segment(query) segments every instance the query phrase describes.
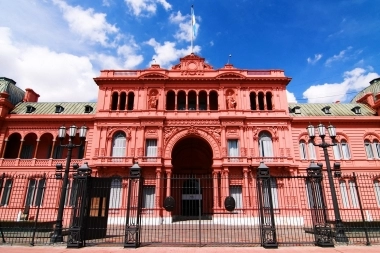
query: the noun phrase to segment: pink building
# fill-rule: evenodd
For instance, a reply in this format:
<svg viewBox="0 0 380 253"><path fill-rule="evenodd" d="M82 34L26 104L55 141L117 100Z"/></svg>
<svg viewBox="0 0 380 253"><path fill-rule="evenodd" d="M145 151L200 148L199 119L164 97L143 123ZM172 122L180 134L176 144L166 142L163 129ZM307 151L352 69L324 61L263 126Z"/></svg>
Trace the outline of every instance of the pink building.
<svg viewBox="0 0 380 253"><path fill-rule="evenodd" d="M130 174L129 169L136 161L142 169L143 187L141 224L154 225L171 224L186 217L201 217L213 223L232 226L259 224L260 210L258 200L256 171L261 161L270 168L272 204L275 211L276 225L309 226L313 223L304 177L298 180L296 176L305 175L311 161L325 163L324 151L311 143L306 129L307 125L331 124L336 127L336 145L328 149L331 164L339 162L343 176L335 180L339 206L343 220L351 220L351 213L363 210L367 222L379 217L380 193L380 184L375 174L379 172L380 156L379 99L380 79L373 80L370 86L358 94L351 103L297 104L287 102L286 87L291 80L282 70L250 70L237 68L230 63L216 70L199 56L191 54L180 59L179 63L170 69L163 69L157 63L144 70L103 70L94 80L99 89L97 102L64 103L38 102L39 95L31 89L22 92L12 79L0 78L0 181L2 188L0 192L0 217L4 220L21 220L25 206L30 206L27 219L35 219L38 207L49 211L38 219L51 220L57 213L61 181L55 179L56 164L66 164L67 149L59 145L58 128L64 125L68 127L74 124L89 127L84 146L73 149L71 164L87 162L94 177L111 178L110 200L107 204L108 224L118 224L125 219L125 211L129 202L125 178ZM365 185L367 191L359 196L354 188L352 172L369 175ZM71 217L70 198L74 189L71 173L65 201L65 217ZM226 211L225 200L229 195L235 199L235 208L233 217ZM164 199L170 195L177 201L174 210L170 212L164 209ZM331 204L331 192L325 191L327 202ZM359 210L358 197L362 197L363 207ZM327 215L333 215L333 208L328 206ZM70 218L64 218L64 224L68 227ZM73 143L81 143L77 135ZM16 184L23 188L16 191ZM264 207L268 204L264 197Z"/></svg>

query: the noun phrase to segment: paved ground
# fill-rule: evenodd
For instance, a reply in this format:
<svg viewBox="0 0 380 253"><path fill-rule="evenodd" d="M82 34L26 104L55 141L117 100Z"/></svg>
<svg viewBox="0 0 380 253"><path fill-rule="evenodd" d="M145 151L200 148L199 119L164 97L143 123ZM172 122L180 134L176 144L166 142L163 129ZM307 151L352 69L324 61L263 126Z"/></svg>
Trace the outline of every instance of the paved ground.
<svg viewBox="0 0 380 253"><path fill-rule="evenodd" d="M380 245L372 246L338 246L334 248L306 247L281 247L277 249L266 249L259 247L253 247L255 248L247 247L242 248L240 247L182 247L143 247L135 249L125 249L121 247L87 247L79 249L68 249L64 246L36 246L32 247L24 246L14 246L2 245L0 248L0 252L5 253L22 253L26 252L31 253L67 253L65 252L74 253L97 253L126 252L130 251L134 252L155 253L218 253L226 252L241 253L261 253L280 252L284 253L289 252L301 253L308 252L315 253L319 252L326 253L355 253L360 252L371 253L380 252Z"/></svg>

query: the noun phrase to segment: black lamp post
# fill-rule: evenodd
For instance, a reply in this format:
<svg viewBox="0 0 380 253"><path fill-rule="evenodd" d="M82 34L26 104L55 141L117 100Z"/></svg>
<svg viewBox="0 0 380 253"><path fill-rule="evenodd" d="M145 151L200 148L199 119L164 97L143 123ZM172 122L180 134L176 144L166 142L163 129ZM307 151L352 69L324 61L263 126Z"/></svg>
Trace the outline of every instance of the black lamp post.
<svg viewBox="0 0 380 253"><path fill-rule="evenodd" d="M51 237L51 243L63 242L62 229L64 205L68 180L68 178L70 167L72 152L74 148L82 146L83 142L86 138L87 130L87 126L82 126L79 130L79 137L81 141L80 144L74 144L73 141L76 135L78 129L75 125L71 125L69 129L69 140L68 144L61 144L66 135L66 126L61 126L58 131L58 137L60 140L60 147L67 147L68 151L67 153L66 164L64 172L62 187L57 217L54 233Z"/></svg>
<svg viewBox="0 0 380 253"><path fill-rule="evenodd" d="M335 228L336 226L335 238L336 242L348 242L348 239L344 231L337 200L337 197L335 189L331 167L328 153L327 148L331 146L335 146L337 144L333 142L329 143L325 142L326 130L325 126L319 123L318 128L319 135L323 141L317 145L314 140L315 138L315 129L313 125L309 125L307 128L308 134L310 138L313 145L317 146L322 148L324 152L324 156L326 164L327 171L332 200L334 210L335 220ZM334 141L336 136L336 130L334 126L328 125L328 130L330 138Z"/></svg>

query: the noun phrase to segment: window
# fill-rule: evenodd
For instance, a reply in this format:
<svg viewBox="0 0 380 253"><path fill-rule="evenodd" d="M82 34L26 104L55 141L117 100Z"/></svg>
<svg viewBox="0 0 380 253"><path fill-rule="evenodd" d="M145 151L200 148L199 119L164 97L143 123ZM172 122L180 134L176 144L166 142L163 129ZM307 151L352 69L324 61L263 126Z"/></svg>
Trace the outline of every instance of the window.
<svg viewBox="0 0 380 253"><path fill-rule="evenodd" d="M147 157L151 157L153 158L148 158L147 161L155 162L156 161L157 153L157 140L155 139L147 139L146 142L146 155Z"/></svg>
<svg viewBox="0 0 380 253"><path fill-rule="evenodd" d="M111 182L111 187L109 204L109 208L119 208L121 207L122 193L122 182L121 178L117 177L118 178L113 178Z"/></svg>
<svg viewBox="0 0 380 253"><path fill-rule="evenodd" d="M10 196L12 188L13 180L11 179L5 179L7 180L1 179L0 181L0 193L1 199L0 206L6 206L9 204ZM4 190L1 191L1 189L2 189Z"/></svg>
<svg viewBox="0 0 380 253"><path fill-rule="evenodd" d="M42 204L45 187L45 179L30 179L29 181L27 193L26 195L25 206L39 206Z"/></svg>
<svg viewBox="0 0 380 253"><path fill-rule="evenodd" d="M368 140L365 140L364 143L365 149L367 156L368 159L380 158L380 144L378 140L374 140L372 143Z"/></svg>
<svg viewBox="0 0 380 253"><path fill-rule="evenodd" d="M300 153L300 157L302 160L306 160L307 158L307 153L306 144L304 140L301 140L299 143Z"/></svg>
<svg viewBox="0 0 380 253"><path fill-rule="evenodd" d="M321 186L321 184L317 182L311 182L307 181L306 184L306 193L308 201L309 208L316 209L323 208L324 204L323 203L323 194Z"/></svg>
<svg viewBox="0 0 380 253"><path fill-rule="evenodd" d="M377 203L380 208L380 184L379 180L374 180L374 189Z"/></svg>
<svg viewBox="0 0 380 253"><path fill-rule="evenodd" d="M76 200L79 188L79 184L77 179L73 179L72 184L70 195L69 206L75 206L76 202ZM83 186L82 187L83 189Z"/></svg>
<svg viewBox="0 0 380 253"><path fill-rule="evenodd" d="M239 154L239 150L238 141L237 139L231 139L227 141L228 147L228 156L233 158L229 161L238 161Z"/></svg>
<svg viewBox="0 0 380 253"><path fill-rule="evenodd" d="M63 107L59 105L54 106L56 107L55 112L56 113L62 113L64 111L64 107Z"/></svg>
<svg viewBox="0 0 380 253"><path fill-rule="evenodd" d="M116 133L113 139L112 152L112 157L125 157L126 153L126 137L124 133L123 132L120 132ZM117 161L121 162L123 160L121 159L115 159L112 161Z"/></svg>
<svg viewBox="0 0 380 253"><path fill-rule="evenodd" d="M337 145L333 146L334 159L335 158L336 160L345 159L349 159L351 158L350 153L349 146L347 142L348 141L343 140L340 142L335 141L333 142Z"/></svg>
<svg viewBox="0 0 380 253"><path fill-rule="evenodd" d="M316 159L316 156L315 147L311 141L310 140L306 146L306 142L303 140L302 139L299 143L300 153L300 158L303 160L311 159L310 160Z"/></svg>
<svg viewBox="0 0 380 253"><path fill-rule="evenodd" d="M273 149L271 136L269 133L263 132L259 134L259 149L260 157L273 157Z"/></svg>
<svg viewBox="0 0 380 253"><path fill-rule="evenodd" d="M351 208L349 207L357 208L359 207L358 203L358 199L355 186L355 182L353 180L349 180L347 186L347 182L345 180L341 180L339 183L342 201L343 203L343 207L346 208ZM350 199L351 199L351 203L350 204Z"/></svg>
<svg viewBox="0 0 380 253"><path fill-rule="evenodd" d="M330 112L331 107L329 106L325 106L327 107L322 108L322 111L326 114L331 114L331 110Z"/></svg>
<svg viewBox="0 0 380 253"><path fill-rule="evenodd" d="M310 141L308 143L309 156L311 160L316 159L316 153L314 144Z"/></svg>
<svg viewBox="0 0 380 253"><path fill-rule="evenodd" d="M235 208L237 209L241 209L243 208L242 191L242 186L241 186L233 185L235 186L230 186L230 196L234 198L235 202Z"/></svg>
<svg viewBox="0 0 380 253"><path fill-rule="evenodd" d="M144 186L143 189L143 201L142 206L143 208L147 208L149 209L154 208L155 200L155 186Z"/></svg>
<svg viewBox="0 0 380 253"><path fill-rule="evenodd" d="M278 200L277 183L275 178L270 178L270 186L272 197L272 201L273 209L279 209ZM269 195L268 188L267 186L268 182L269 181L265 180L263 182L263 188L264 188L263 192L264 204L264 208L270 208Z"/></svg>

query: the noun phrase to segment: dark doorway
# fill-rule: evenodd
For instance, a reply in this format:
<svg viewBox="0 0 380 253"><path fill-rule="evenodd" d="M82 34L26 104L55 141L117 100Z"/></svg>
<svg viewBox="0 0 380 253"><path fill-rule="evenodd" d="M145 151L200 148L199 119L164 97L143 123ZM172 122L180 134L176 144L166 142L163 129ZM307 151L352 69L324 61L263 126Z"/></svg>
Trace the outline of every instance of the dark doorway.
<svg viewBox="0 0 380 253"><path fill-rule="evenodd" d="M202 191L200 185L200 183L198 179L189 179L185 181L184 182L182 190L182 215L185 216L199 216L200 213L199 213L202 208Z"/></svg>

